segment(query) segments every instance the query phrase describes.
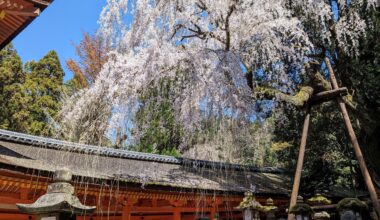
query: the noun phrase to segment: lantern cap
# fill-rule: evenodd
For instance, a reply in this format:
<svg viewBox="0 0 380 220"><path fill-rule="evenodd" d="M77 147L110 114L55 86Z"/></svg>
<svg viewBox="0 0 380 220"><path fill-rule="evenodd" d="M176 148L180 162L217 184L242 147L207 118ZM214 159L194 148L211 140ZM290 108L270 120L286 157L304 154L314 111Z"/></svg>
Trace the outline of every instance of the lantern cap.
<svg viewBox="0 0 380 220"><path fill-rule="evenodd" d="M300 214L311 213L312 211L311 207L308 204L304 203L303 198L302 196L298 196L296 205L292 206L289 211L289 213L296 214Z"/></svg>
<svg viewBox="0 0 380 220"><path fill-rule="evenodd" d="M318 212L314 214L314 219L323 220L329 220L330 218L330 214L325 211L321 211L323 212Z"/></svg>
<svg viewBox="0 0 380 220"><path fill-rule="evenodd" d="M273 206L274 204L274 202L272 198L268 198L266 201L266 205L269 206Z"/></svg>
<svg viewBox="0 0 380 220"><path fill-rule="evenodd" d="M359 212L363 211L368 210L368 207L366 203L356 198L343 198L337 205L337 210L340 211L347 210L351 210Z"/></svg>
<svg viewBox="0 0 380 220"><path fill-rule="evenodd" d="M236 209L240 210L244 209L248 209L262 211L263 206L256 200L251 191L248 191L244 193L245 195L242 202L240 202L239 206L234 209Z"/></svg>
<svg viewBox="0 0 380 220"><path fill-rule="evenodd" d="M327 199L326 197L319 193L316 193L313 197L307 200L308 203L312 205L327 205L331 204L331 200Z"/></svg>
<svg viewBox="0 0 380 220"><path fill-rule="evenodd" d="M32 204L16 204L19 209L23 212L29 214L40 214L61 213L84 214L90 214L95 211L96 207L94 206L85 206L79 201L78 197L74 195L74 187L69 183L72 179L72 175L71 170L65 169L55 171L53 178L54 182L48 186L47 193L38 198L37 201Z"/></svg>
<svg viewBox="0 0 380 220"><path fill-rule="evenodd" d="M266 213L272 211L274 211L278 209L278 207L274 205L274 202L272 198L268 198L266 201L266 205L264 206L262 206L262 211Z"/></svg>

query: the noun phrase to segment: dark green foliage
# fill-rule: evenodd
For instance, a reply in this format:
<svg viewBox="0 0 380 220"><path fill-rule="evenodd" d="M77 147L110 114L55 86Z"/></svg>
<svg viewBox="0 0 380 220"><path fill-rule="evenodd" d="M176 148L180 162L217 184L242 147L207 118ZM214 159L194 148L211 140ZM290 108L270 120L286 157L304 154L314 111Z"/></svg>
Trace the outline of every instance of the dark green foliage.
<svg viewBox="0 0 380 220"><path fill-rule="evenodd" d="M52 136L49 120L50 117L54 117L60 108L60 100L63 83L63 78L64 74L60 64L58 56L55 51L51 51L38 62L34 61L27 63L24 69L20 58L11 44L0 52L0 103L1 107L0 120L0 128L32 134L48 136Z"/></svg>
<svg viewBox="0 0 380 220"><path fill-rule="evenodd" d="M322 105L313 107L311 114L309 133L307 141L304 164L303 175L301 182L301 192L305 193L312 194L317 190L325 190L330 191L332 187L337 187L350 189L354 188L352 180L356 175L356 163L353 159L353 155L351 149L347 144L347 140L342 119L335 102L330 102ZM291 147L278 152L279 161L289 161L286 165L292 169L296 166L303 122L305 116L303 111L298 111L289 107L284 110L286 120L282 119L280 123L276 127L275 133L276 135L275 140L282 141L286 141L290 143Z"/></svg>
<svg viewBox="0 0 380 220"><path fill-rule="evenodd" d="M23 108L27 107L24 104L25 99L24 94L22 90L22 85L25 80L25 74L23 73L22 64L21 60L16 51L11 44L0 51L0 117L0 129L18 130L22 130L24 126L23 125L23 121L26 119L27 115Z"/></svg>
<svg viewBox="0 0 380 220"><path fill-rule="evenodd" d="M380 134L380 37L380 10L373 12L370 20L374 27L367 32L367 36L362 40L360 56L356 59L349 59L345 57L335 60L338 77L341 81L341 84L347 87L352 95L352 103L349 109L356 129L360 144L361 144L367 160L370 164L372 169L376 169L377 173L380 174L380 147L380 140L377 135Z"/></svg>
<svg viewBox="0 0 380 220"><path fill-rule="evenodd" d="M179 156L179 146L181 142L182 132L182 128L176 121L172 104L170 100L171 96L171 89L174 89L174 84L173 80L167 80L169 79L161 81L160 88L154 87L150 87L150 91L140 97L141 105L139 111L137 112L135 120L136 124L135 132L139 135L139 141L138 145L132 147L132 149L143 152L156 153L175 156ZM165 96L165 100L161 98Z"/></svg>
<svg viewBox="0 0 380 220"><path fill-rule="evenodd" d="M54 117L57 113L60 107L60 100L63 84L63 78L64 74L57 54L55 51L51 51L38 62L33 61L26 63L26 79L23 88L30 102L28 106L29 113L27 133L39 135L44 135L51 136L51 128L49 128L49 122L47 116Z"/></svg>

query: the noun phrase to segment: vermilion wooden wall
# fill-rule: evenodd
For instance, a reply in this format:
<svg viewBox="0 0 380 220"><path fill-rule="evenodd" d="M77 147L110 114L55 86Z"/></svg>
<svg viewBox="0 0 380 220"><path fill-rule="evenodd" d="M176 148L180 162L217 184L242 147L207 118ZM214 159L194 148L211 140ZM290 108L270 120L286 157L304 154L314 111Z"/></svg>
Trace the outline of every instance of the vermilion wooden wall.
<svg viewBox="0 0 380 220"><path fill-rule="evenodd" d="M76 189L76 193L83 204L97 206L97 212L91 216L78 217L77 220L166 220L192 220L198 217L209 217L211 220L217 212L221 219L242 219L241 213L233 209L241 202L243 195L204 194L200 195L195 192L181 192L158 190L148 190L132 188L117 188L105 185L95 185L79 183L73 183ZM31 216L20 213L16 207L16 203L33 203L37 198L46 193L47 186L51 182L50 178L43 177L36 175L28 175L12 171L0 169L0 220L36 220L36 216ZM276 205L283 205L288 202L288 198L273 198ZM258 197L257 199L263 204L265 204L266 197Z"/></svg>

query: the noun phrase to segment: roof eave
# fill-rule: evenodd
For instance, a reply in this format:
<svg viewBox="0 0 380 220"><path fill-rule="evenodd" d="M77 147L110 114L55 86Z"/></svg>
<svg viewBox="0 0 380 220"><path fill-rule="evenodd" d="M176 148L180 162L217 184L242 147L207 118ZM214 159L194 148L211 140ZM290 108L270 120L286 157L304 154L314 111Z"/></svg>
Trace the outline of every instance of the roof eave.
<svg viewBox="0 0 380 220"><path fill-rule="evenodd" d="M38 17L30 17L24 22L22 26L21 26L14 32L5 40L0 44L0 50L4 48L19 34L35 19L40 16L36 16ZM41 13L55 0L44 1L42 0L25 0L31 3L35 4L36 7L40 9Z"/></svg>

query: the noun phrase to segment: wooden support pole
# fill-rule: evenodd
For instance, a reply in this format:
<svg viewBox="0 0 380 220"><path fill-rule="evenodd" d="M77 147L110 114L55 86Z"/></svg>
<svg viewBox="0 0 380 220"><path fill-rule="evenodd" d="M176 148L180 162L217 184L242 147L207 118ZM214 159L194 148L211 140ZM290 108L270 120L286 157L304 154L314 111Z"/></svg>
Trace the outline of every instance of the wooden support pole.
<svg viewBox="0 0 380 220"><path fill-rule="evenodd" d="M302 134L299 152L296 170L293 185L290 203L289 209L295 205L296 203L299 190L299 188L301 176L302 171L306 145L308 132L310 121L310 107L308 107L306 115L304 121ZM292 220L294 219L294 215L290 214L288 216L288 220Z"/></svg>
<svg viewBox="0 0 380 220"><path fill-rule="evenodd" d="M329 205L319 205L313 206L310 208L314 211L319 211L334 210L337 208L337 204L331 204ZM373 202L368 202L370 201L366 202L367 205L371 205L372 203Z"/></svg>
<svg viewBox="0 0 380 220"><path fill-rule="evenodd" d="M380 203L379 203L377 194L365 163L365 161L362 153L356 136L354 131L347 111L346 106L341 97L338 97L337 99L341 112L343 116L344 122L350 138L353 145L355 154L357 158L359 165L361 171L372 201L373 205L374 208L377 214L378 218L380 218ZM330 74L330 77L333 89L338 89L339 87L336 79L330 62L328 58L326 56L325 61L327 66Z"/></svg>
<svg viewBox="0 0 380 220"><path fill-rule="evenodd" d="M316 94L311 97L310 101L314 104L314 102L321 102L330 101L334 99L339 96L343 96L348 94L348 91L346 87L341 87L343 88L339 88L327 91L324 91Z"/></svg>

